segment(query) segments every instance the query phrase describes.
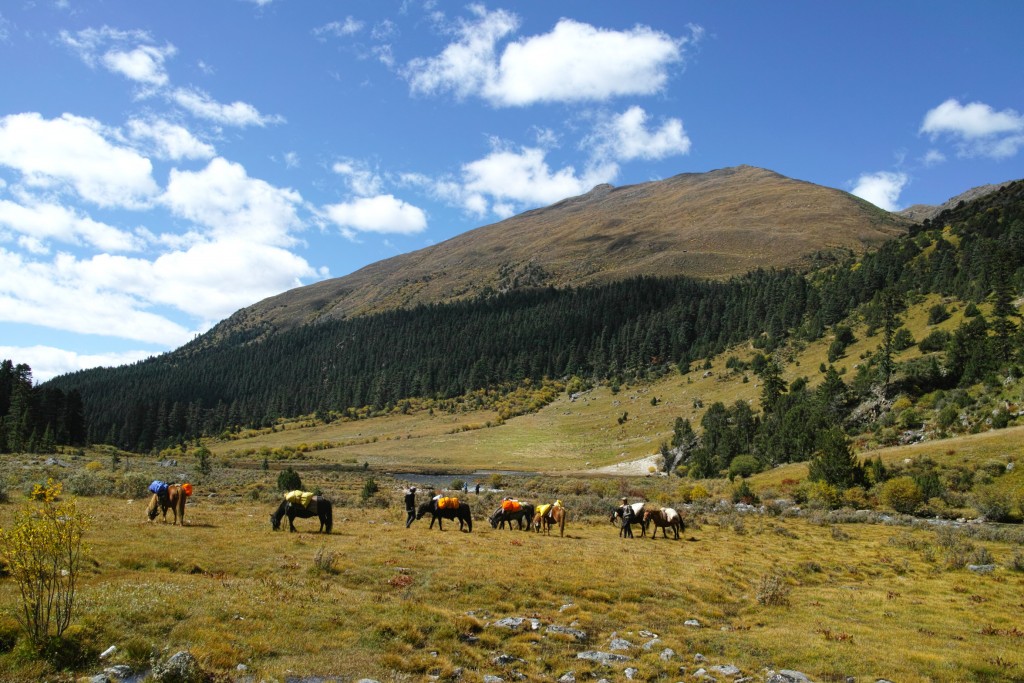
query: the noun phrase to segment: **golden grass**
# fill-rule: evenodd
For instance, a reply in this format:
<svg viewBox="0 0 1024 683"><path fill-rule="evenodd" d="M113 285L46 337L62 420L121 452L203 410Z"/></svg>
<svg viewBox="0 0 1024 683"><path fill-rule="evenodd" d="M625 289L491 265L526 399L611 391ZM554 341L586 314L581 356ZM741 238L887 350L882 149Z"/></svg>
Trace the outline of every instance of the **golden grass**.
<svg viewBox="0 0 1024 683"><path fill-rule="evenodd" d="M1010 680L1024 676L1022 650L1024 575L1005 568L1016 548L1004 543L983 543L1000 566L990 575L948 569L933 532L875 525L844 525L841 533L800 519L701 516L700 528L688 527L680 540L621 539L603 517L572 520L564 537L493 530L479 518L472 533L430 530L422 520L405 530L398 499L390 509L340 508L330 537L311 533L315 522L297 519L300 534L269 531L270 503L213 503L199 493L189 508L187 528L145 523L142 502L83 498L81 506L94 517L77 621L101 648L118 644L121 662L134 653L189 648L210 671L230 672L242 662L257 680L302 676L415 680L464 668L466 681L517 670L532 680L557 678L569 670L617 678L626 664L607 669L575 658L583 650L607 650L613 632L635 644L627 653L645 680L681 678L680 665L693 673L693 654L703 653L711 664L734 664L752 676L766 667L798 669L816 680L885 678L898 681ZM773 575L789 588L788 605L764 606L756 598L764 577ZM0 653L0 680L36 680L39 670ZM541 629L515 632L492 625L504 616L538 618ZM586 643L545 631L549 625L573 626L589 634ZM0 580L0 604L6 612L17 604L16 587ZM314 570L317 554L335 557L330 571ZM492 662L500 653L526 660L506 667ZM662 642L648 652L639 647L652 638L641 631L655 633ZM10 520L14 505L0 506L0 526ZM666 646L679 653L670 663L657 657ZM700 629L683 625L697 619Z"/></svg>

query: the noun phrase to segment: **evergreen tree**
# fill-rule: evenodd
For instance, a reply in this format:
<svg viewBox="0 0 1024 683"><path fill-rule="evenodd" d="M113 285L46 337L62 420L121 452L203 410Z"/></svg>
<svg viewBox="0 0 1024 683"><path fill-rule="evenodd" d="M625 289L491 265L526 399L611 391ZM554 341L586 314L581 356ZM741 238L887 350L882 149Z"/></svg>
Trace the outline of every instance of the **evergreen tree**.
<svg viewBox="0 0 1024 683"><path fill-rule="evenodd" d="M819 449L809 462L809 481L823 481L840 489L844 489L863 481L863 471L851 449L849 440L840 428L834 427L821 434Z"/></svg>

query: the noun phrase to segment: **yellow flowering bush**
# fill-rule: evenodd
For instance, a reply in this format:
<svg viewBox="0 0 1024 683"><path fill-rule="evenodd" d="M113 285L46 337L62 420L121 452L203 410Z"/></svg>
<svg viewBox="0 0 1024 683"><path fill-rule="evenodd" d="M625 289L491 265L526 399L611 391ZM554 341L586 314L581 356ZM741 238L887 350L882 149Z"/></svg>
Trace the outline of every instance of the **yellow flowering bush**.
<svg viewBox="0 0 1024 683"><path fill-rule="evenodd" d="M0 553L7 565L9 574L20 589L21 604L15 615L27 638L41 650L52 636L61 637L70 624L74 603L84 534L88 525L88 517L78 509L75 500L61 501L62 484L49 479L45 485L36 484L30 495L31 502L16 514L12 526L0 530Z"/></svg>

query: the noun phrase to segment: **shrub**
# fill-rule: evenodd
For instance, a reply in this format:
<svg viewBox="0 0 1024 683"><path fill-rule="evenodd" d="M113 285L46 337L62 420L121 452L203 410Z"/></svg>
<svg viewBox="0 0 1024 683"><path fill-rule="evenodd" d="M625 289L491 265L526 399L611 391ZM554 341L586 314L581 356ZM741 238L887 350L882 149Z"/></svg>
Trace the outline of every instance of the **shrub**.
<svg viewBox="0 0 1024 683"><path fill-rule="evenodd" d="M741 479L740 484L732 491L732 499L733 503L744 503L754 505L758 504L760 501L758 497L750 487L748 482L744 479Z"/></svg>
<svg viewBox="0 0 1024 683"><path fill-rule="evenodd" d="M89 519L79 511L74 500L58 502L63 486L50 479L42 489L38 498L42 505L29 504L17 514L11 527L0 531L0 552L7 561L9 575L20 588L21 606L15 612L21 628L32 645L42 652L54 636L59 640L71 624L84 537Z"/></svg>
<svg viewBox="0 0 1024 683"><path fill-rule="evenodd" d="M916 342L911 332L906 327L902 327L895 332L892 341L892 346L895 351L902 351L911 348Z"/></svg>
<svg viewBox="0 0 1024 683"><path fill-rule="evenodd" d="M1008 493L994 486L989 485L976 488L971 498L971 503L974 508L989 521L1000 522L1009 520L1012 507L1012 499Z"/></svg>
<svg viewBox="0 0 1024 683"><path fill-rule="evenodd" d="M791 590L790 586L786 583L785 578L776 572L771 572L761 577L759 582L756 594L756 599L759 604L770 606L783 606L789 604L789 595Z"/></svg>
<svg viewBox="0 0 1024 683"><path fill-rule="evenodd" d="M865 489L860 486L853 486L842 492L842 501L843 505L856 509L867 509L870 505Z"/></svg>
<svg viewBox="0 0 1024 683"><path fill-rule="evenodd" d="M929 309L928 318L928 325L936 325L946 320L950 317L950 313L944 304L939 303L934 305Z"/></svg>
<svg viewBox="0 0 1024 683"><path fill-rule="evenodd" d="M951 337L949 333L943 330L933 330L918 343L919 350L924 353L941 351L945 349Z"/></svg>
<svg viewBox="0 0 1024 683"><path fill-rule="evenodd" d="M710 494L705 487L699 484L695 484L690 490L689 495L690 501L695 502L700 502L710 497Z"/></svg>
<svg viewBox="0 0 1024 683"><path fill-rule="evenodd" d="M840 498L838 490L835 486L823 481L805 481L797 488L796 495L798 501L805 502L809 507L820 509L834 509L839 507L840 503Z"/></svg>
<svg viewBox="0 0 1024 683"><path fill-rule="evenodd" d="M277 487L279 491L285 491L302 490L302 483L299 474L289 467L279 473L277 480Z"/></svg>
<svg viewBox="0 0 1024 683"><path fill-rule="evenodd" d="M69 493L85 497L91 497L103 495L108 495L112 490L111 482L103 476L93 471L84 470L72 473L66 477L64 483Z"/></svg>
<svg viewBox="0 0 1024 683"><path fill-rule="evenodd" d="M361 494L361 498L364 503L379 490L379 487L373 478L372 477L365 479Z"/></svg>
<svg viewBox="0 0 1024 683"><path fill-rule="evenodd" d="M898 512L911 515L923 501L923 496L916 482L911 477L903 476L891 479L883 484L879 493L879 498L882 504Z"/></svg>
<svg viewBox="0 0 1024 683"><path fill-rule="evenodd" d="M751 476L759 471L760 468L757 459L751 455L737 455L731 462L729 468L729 478L733 479L738 476L744 478Z"/></svg>

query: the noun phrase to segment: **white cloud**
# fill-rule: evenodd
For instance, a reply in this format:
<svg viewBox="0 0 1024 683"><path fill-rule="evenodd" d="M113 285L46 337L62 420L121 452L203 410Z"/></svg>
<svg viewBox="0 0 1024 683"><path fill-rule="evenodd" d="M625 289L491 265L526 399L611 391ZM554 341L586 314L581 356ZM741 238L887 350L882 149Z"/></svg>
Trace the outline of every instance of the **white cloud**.
<svg viewBox="0 0 1024 683"><path fill-rule="evenodd" d="M134 119L128 122L128 133L132 139L140 141L148 141L152 143L154 155L162 159L178 160L185 159L208 159L213 157L215 153L214 147L200 140L184 127L161 119L156 119L149 121Z"/></svg>
<svg viewBox="0 0 1024 683"><path fill-rule="evenodd" d="M154 351L138 350L93 354L76 352L42 345L26 347L0 346L0 358L14 359L16 362L28 364L32 369L33 381L41 383L60 375L98 367L113 367L137 362L155 355Z"/></svg>
<svg viewBox="0 0 1024 683"><path fill-rule="evenodd" d="M302 224L297 211L302 202L301 196L294 190L277 188L262 180L249 177L241 165L218 157L210 161L205 169L195 172L172 169L166 191L160 200L177 215L210 229L215 239L238 238L267 245L286 246L295 243L290 231L301 229Z"/></svg>
<svg viewBox="0 0 1024 683"><path fill-rule="evenodd" d="M282 117L275 115L263 115L253 105L239 101L229 104L223 104L214 100L206 93L198 89L176 88L171 95L174 102L194 115L224 125L243 127L253 125L262 127L271 124L285 122Z"/></svg>
<svg viewBox="0 0 1024 683"><path fill-rule="evenodd" d="M673 118L667 119L658 130L647 130L647 113L640 106L633 106L623 113L601 122L596 128L594 133L582 142L581 148L593 148L597 157L627 161L637 159L661 159L668 156L689 154L691 142L684 129L681 120Z"/></svg>
<svg viewBox="0 0 1024 683"><path fill-rule="evenodd" d="M941 151L934 149L929 149L921 160L925 167L933 167L946 161L946 156Z"/></svg>
<svg viewBox="0 0 1024 683"><path fill-rule="evenodd" d="M39 203L24 205L0 199L0 226L6 226L15 232L36 240L36 243L25 243L35 253L43 253L43 240L53 239L72 244L86 243L98 249L113 251L135 251L143 246L136 236L79 214L73 210L56 204Z"/></svg>
<svg viewBox="0 0 1024 683"><path fill-rule="evenodd" d="M59 118L47 120L36 112L6 116L0 120L0 164L19 170L27 186L61 190L66 186L72 186L82 198L104 207L114 206L143 208L159 190L152 176L152 163L134 151L109 142L100 123L94 120L65 114Z"/></svg>
<svg viewBox="0 0 1024 683"><path fill-rule="evenodd" d="M365 23L355 19L351 16L347 16L344 21L333 21L313 29L312 34L318 38L322 39L326 36L342 37L354 35L364 29Z"/></svg>
<svg viewBox="0 0 1024 683"><path fill-rule="evenodd" d="M463 194L467 208L481 206L481 198L486 196L499 203L513 202L517 204L533 206L549 204L568 197L585 193L598 184L613 181L619 170L615 164L605 164L588 169L580 176L571 165L553 172L546 161L544 150L536 148L524 148L519 151L496 150L486 157L466 164L462 167L463 181Z"/></svg>
<svg viewBox="0 0 1024 683"><path fill-rule="evenodd" d="M357 195L365 197L382 193L383 180L380 176L359 162L347 159L333 163L332 170L345 178L352 192Z"/></svg>
<svg viewBox="0 0 1024 683"><path fill-rule="evenodd" d="M951 98L926 113L920 132L929 134L934 139L946 133L958 141L958 153L962 156L985 156L997 159L1013 157L1024 144L1024 116L1012 109L996 111L986 104L977 101L962 106L959 101Z"/></svg>
<svg viewBox="0 0 1024 683"><path fill-rule="evenodd" d="M95 67L100 60L100 53L104 45L111 44L124 47L135 44L153 44L152 38L147 32L139 30L120 30L105 26L99 29L91 28L84 29L73 34L67 31L61 31L60 36L61 42L73 49L88 66Z"/></svg>
<svg viewBox="0 0 1024 683"><path fill-rule="evenodd" d="M500 10L488 12L480 5L470 7L477 21L459 23L458 38L435 57L413 59L405 70L413 92L428 94L451 91L458 97L481 96L496 106L523 106L541 102L599 101L625 95L647 95L659 92L665 87L671 66L681 61L683 47L688 39L677 39L642 25L626 31L605 30L568 19L561 19L551 32L510 43L498 58L498 42L518 29L520 20L514 14ZM693 39L698 38L702 30L694 27Z"/></svg>
<svg viewBox="0 0 1024 683"><path fill-rule="evenodd" d="M324 212L327 217L344 231L351 231L404 234L415 234L423 231L427 225L426 215L422 209L396 198L388 193L370 197L360 197L348 202L324 206Z"/></svg>
<svg viewBox="0 0 1024 683"><path fill-rule="evenodd" d="M882 172L867 174L862 174L857 181L855 186L851 193L887 211L895 211L899 209L897 202L900 194L909 181L909 177L905 173Z"/></svg>
<svg viewBox="0 0 1024 683"><path fill-rule="evenodd" d="M169 44L162 48L150 45L141 45L127 51L119 50L111 50L105 53L101 59L102 64L109 70L122 75L141 84L156 87L161 87L167 84L169 79L164 66L164 61L176 53L176 48Z"/></svg>

